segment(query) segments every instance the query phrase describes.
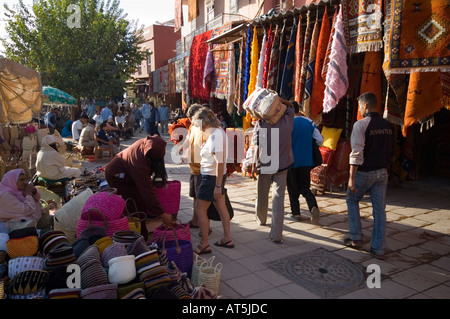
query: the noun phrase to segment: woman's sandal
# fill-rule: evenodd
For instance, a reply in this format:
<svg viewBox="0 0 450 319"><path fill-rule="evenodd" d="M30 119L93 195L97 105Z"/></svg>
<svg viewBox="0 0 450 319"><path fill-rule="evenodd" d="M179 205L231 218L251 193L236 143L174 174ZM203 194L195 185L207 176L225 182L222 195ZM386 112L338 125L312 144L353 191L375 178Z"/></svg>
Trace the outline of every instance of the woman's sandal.
<svg viewBox="0 0 450 319"><path fill-rule="evenodd" d="M213 244L216 246L228 248L233 248L235 247L232 241L233 240L230 240L224 243L225 242L221 242L223 241L221 240L218 241Z"/></svg>
<svg viewBox="0 0 450 319"><path fill-rule="evenodd" d="M200 245L198 245L196 250L193 252L197 254L197 255L208 254L212 252L209 245L205 246L207 247L203 247Z"/></svg>

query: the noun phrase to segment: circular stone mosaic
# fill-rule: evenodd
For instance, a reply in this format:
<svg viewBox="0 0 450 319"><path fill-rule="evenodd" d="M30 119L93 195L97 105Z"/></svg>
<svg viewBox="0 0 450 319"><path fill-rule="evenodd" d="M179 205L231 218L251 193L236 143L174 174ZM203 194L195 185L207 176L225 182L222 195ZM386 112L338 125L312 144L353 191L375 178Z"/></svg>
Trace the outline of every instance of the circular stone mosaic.
<svg viewBox="0 0 450 319"><path fill-rule="evenodd" d="M301 254L293 255L275 262L268 263L269 268L296 282L305 288L318 295L324 298L335 298L360 288L365 281L365 274L362 267L343 257L328 251L322 248L320 248Z"/></svg>

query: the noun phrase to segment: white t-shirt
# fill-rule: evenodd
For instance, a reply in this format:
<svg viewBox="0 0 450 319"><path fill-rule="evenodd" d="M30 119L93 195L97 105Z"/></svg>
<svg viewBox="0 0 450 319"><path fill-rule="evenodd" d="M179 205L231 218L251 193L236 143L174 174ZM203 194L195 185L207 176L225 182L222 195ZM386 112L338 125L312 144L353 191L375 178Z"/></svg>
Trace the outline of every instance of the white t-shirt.
<svg viewBox="0 0 450 319"><path fill-rule="evenodd" d="M206 133L210 133L210 135L206 142L202 146L200 151L201 159L201 174L215 176L217 164L214 157L214 154L222 153L223 163L226 163L227 154L227 139L225 131L221 128L209 128ZM223 173L226 174L226 168Z"/></svg>
<svg viewBox="0 0 450 319"><path fill-rule="evenodd" d="M78 120L74 122L72 126L72 138L76 140L78 140L80 139L80 135L82 128L83 130L83 125L81 121L79 120Z"/></svg>

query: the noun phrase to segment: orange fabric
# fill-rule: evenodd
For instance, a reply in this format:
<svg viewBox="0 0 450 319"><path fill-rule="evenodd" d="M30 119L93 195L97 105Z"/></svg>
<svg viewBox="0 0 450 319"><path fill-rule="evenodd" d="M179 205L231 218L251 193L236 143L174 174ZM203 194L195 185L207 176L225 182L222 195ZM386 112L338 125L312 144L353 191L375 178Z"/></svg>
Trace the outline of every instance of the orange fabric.
<svg viewBox="0 0 450 319"><path fill-rule="evenodd" d="M315 67L315 73L313 83L311 98L311 119L316 122L320 114L323 109L323 105L324 93L326 87L325 82L321 75L328 44L328 42L331 30L331 26L329 18L327 11L327 7L325 7L324 15L322 20L322 24L319 37L317 51Z"/></svg>
<svg viewBox="0 0 450 319"><path fill-rule="evenodd" d="M419 121L439 111L444 106L443 101L441 78L441 72L415 72L410 74L410 79L408 89L404 124L402 132L406 138L408 128Z"/></svg>
<svg viewBox="0 0 450 319"><path fill-rule="evenodd" d="M373 52L370 51L365 53L364 63L361 81L360 94L368 92L374 93L377 97L378 102L377 109L381 116L381 106L383 102L382 97L382 70L381 51ZM357 120L363 119L359 111L358 112Z"/></svg>

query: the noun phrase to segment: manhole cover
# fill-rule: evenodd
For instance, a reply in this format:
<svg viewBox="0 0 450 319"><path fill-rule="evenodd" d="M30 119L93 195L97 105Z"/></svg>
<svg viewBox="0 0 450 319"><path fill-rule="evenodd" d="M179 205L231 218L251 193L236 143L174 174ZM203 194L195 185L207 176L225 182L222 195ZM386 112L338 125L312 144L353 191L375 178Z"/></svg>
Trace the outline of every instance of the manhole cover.
<svg viewBox="0 0 450 319"><path fill-rule="evenodd" d="M319 248L312 251L287 257L276 261L267 263L268 267L323 298L336 298L361 288L365 282L366 277L362 267L343 257L335 254L323 248Z"/></svg>

